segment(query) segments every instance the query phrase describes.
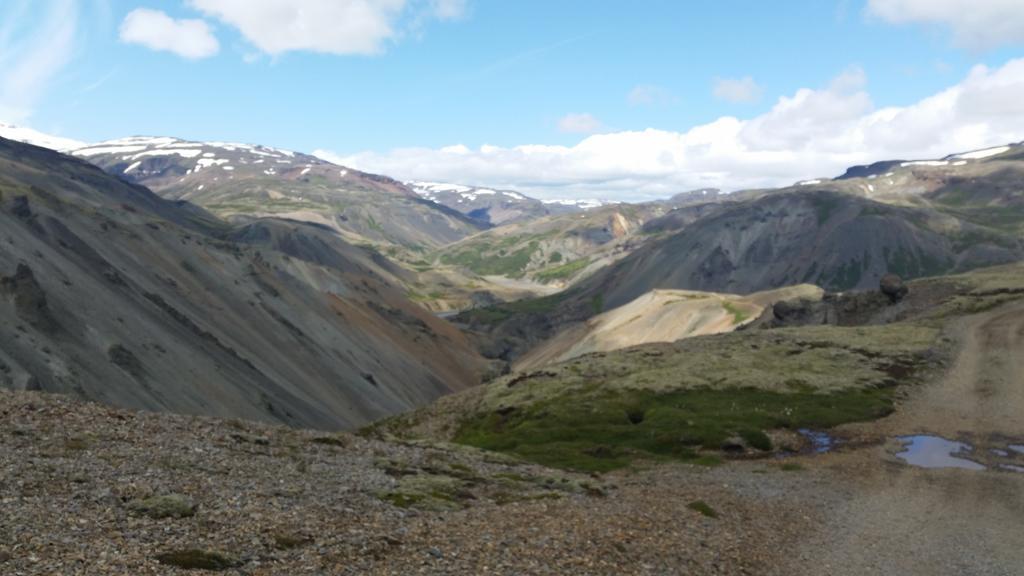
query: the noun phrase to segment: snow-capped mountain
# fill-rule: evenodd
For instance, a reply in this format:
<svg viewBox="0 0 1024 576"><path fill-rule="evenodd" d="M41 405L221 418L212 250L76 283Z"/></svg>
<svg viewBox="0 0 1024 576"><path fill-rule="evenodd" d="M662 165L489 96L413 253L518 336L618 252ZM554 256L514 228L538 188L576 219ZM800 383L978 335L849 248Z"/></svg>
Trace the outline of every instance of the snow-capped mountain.
<svg viewBox="0 0 1024 576"><path fill-rule="evenodd" d="M73 151L74 155L84 159L123 179L144 185L165 198L191 201L226 219L244 219L268 216L312 222L333 228L354 243L386 243L407 246L436 246L452 242L479 231L481 227L462 214L421 198L402 183L385 176L370 174L334 164L311 155L266 146L229 142L197 142L168 137L143 137L138 136L92 144Z"/></svg>
<svg viewBox="0 0 1024 576"><path fill-rule="evenodd" d="M492 225L500 225L544 216L553 212L541 201L514 191L436 182L406 182L406 185L423 198L458 211L483 224Z"/></svg>
<svg viewBox="0 0 1024 576"><path fill-rule="evenodd" d="M67 151L72 150L86 146L86 143L72 139L50 135L29 128L12 125L0 122L0 137L33 145L48 148L59 151Z"/></svg>

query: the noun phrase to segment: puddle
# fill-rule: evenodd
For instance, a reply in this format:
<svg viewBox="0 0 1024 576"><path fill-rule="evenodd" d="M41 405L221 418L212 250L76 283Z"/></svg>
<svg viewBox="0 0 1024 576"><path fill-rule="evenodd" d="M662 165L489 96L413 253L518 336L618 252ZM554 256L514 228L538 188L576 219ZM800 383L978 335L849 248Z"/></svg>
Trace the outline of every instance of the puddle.
<svg viewBox="0 0 1024 576"><path fill-rule="evenodd" d="M904 451L897 453L896 456L911 465L926 468L958 468L972 470L984 470L985 466L967 459L954 456L955 454L973 451L973 447L967 444L948 440L934 436L919 435L917 436L905 436L898 438L904 445Z"/></svg>
<svg viewBox="0 0 1024 576"><path fill-rule="evenodd" d="M803 436L811 442L811 450L815 453L826 453L832 450L836 446L836 441L826 433L809 429L798 429L798 433Z"/></svg>

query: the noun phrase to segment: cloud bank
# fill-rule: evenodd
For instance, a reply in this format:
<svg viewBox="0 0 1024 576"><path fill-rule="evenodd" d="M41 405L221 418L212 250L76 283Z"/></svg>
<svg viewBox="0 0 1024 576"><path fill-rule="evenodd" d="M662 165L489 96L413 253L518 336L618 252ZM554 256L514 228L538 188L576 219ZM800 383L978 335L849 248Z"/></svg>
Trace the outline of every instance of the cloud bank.
<svg viewBox="0 0 1024 576"><path fill-rule="evenodd" d="M519 189L542 198L591 197L626 200L642 200L709 186L730 190L787 185L802 179L840 174L847 166L885 159L929 158L1024 139L1024 59L1015 59L996 69L978 65L959 83L906 107L878 107L871 101L863 71L854 68L837 76L828 86L815 89L804 88L779 99L767 113L749 119L725 116L682 132L652 129L591 135L572 146L530 144L512 147L482 146L474 150L460 144L439 149L408 148L382 153L339 154L324 150L315 152L321 157L350 167L406 179L453 182Z"/></svg>

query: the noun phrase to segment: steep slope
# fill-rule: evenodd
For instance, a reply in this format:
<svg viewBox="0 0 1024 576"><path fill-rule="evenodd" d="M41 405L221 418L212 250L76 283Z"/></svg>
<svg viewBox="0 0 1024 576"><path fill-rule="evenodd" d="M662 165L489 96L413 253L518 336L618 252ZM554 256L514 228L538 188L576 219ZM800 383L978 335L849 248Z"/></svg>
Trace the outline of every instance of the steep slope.
<svg viewBox="0 0 1024 576"><path fill-rule="evenodd" d="M594 352L605 352L653 342L672 342L689 337L730 332L748 324L758 318L764 310L776 302L793 299L819 300L823 293L822 289L812 285L802 285L755 293L747 296L680 290L653 290L624 305L595 316L586 322L572 327L533 348L514 364L514 369L522 371L536 369L547 364L561 362Z"/></svg>
<svg viewBox="0 0 1024 576"><path fill-rule="evenodd" d="M587 280L583 293L602 298L606 306L616 307L656 287L746 293L805 282L833 291L874 287L887 271L908 278L934 275L1016 260L1023 254L1019 239L999 235L990 229L934 210L886 205L847 194L813 190L771 194L751 202L736 204L661 240L647 244L607 270Z"/></svg>
<svg viewBox="0 0 1024 576"><path fill-rule="evenodd" d="M75 150L75 154L128 181L145 185L165 198L186 200L199 205L224 218L241 219L271 216L323 224L341 233L351 242L396 245L412 251L424 250L452 242L479 231L482 226L456 211L423 199L399 181L338 166L309 155L262 146L220 142L193 142L170 138L133 137L95 144Z"/></svg>
<svg viewBox="0 0 1024 576"><path fill-rule="evenodd" d="M502 190L454 184L427 182L405 182L411 189L424 198L457 211L485 226L495 226L533 219L556 213L575 212L581 209L569 206L555 205L549 206L541 201L510 190Z"/></svg>
<svg viewBox="0 0 1024 576"><path fill-rule="evenodd" d="M90 164L43 149L0 139L0 341L0 386L61 392L126 407L258 419L324 428L348 428L425 403L443 394L476 384L481 363L458 331L407 301L385 278L366 253L319 229L295 222L258 222L238 229L189 204L164 200L145 189L109 176Z"/></svg>
<svg viewBox="0 0 1024 576"><path fill-rule="evenodd" d="M961 171L929 188L887 196L885 204L844 188L862 186L854 179L747 193L712 205L703 215L693 215L694 206L680 208L647 225L658 235L613 264L574 284L569 290L555 296L463 314L459 319L478 335L481 349L489 356L510 361L568 327L626 303L654 289L681 289L742 294L802 283L811 283L831 291L876 287L883 274L894 273L908 279L957 272L1021 259L1024 253L1021 236L1016 231L1024 220L1024 214L1013 209L1022 192L1013 186L1019 169L988 162L975 176L965 177ZM955 169L975 169L969 161ZM910 173L905 177L917 183L921 177ZM908 166L910 172L921 168Z"/></svg>

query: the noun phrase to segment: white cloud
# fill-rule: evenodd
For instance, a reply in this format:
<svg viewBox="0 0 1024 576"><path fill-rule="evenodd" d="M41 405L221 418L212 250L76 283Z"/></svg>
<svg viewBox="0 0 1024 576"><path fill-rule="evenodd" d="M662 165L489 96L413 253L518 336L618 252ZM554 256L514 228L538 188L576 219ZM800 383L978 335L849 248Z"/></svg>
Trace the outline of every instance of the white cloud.
<svg viewBox="0 0 1024 576"><path fill-rule="evenodd" d="M1024 7L1020 0L869 0L866 10L869 14L891 23L920 23L944 25L952 29L956 44L973 49L987 49L1003 44L1024 43Z"/></svg>
<svg viewBox="0 0 1024 576"><path fill-rule="evenodd" d="M212 56L219 51L219 44L206 22L199 19L174 19L161 11L142 8L138 8L127 14L121 25L119 35L122 42L141 45L154 50L171 52L187 59L200 59Z"/></svg>
<svg viewBox="0 0 1024 576"><path fill-rule="evenodd" d="M518 189L543 197L601 197L626 200L651 198L703 187L717 187L729 190L786 185L803 179L840 174L847 166L885 159L937 158L953 152L1024 140L1024 59L1017 59L995 69L977 65L960 83L908 106L877 108L866 91L863 71L849 69L825 88L798 90L794 95L780 98L770 111L748 120L727 116L682 132L649 129L588 136L574 146L524 145L513 147L484 146L474 150L462 145L438 149L418 148L400 149L385 153L364 152L345 156L318 150L321 157L359 169L411 180L461 182Z"/></svg>
<svg viewBox="0 0 1024 576"><path fill-rule="evenodd" d="M383 51L387 42L397 39L402 33L400 18L405 14L410 20L409 26L414 29L419 27L424 19L455 20L465 13L465 0L430 0L426 2L408 2L404 0L259 0L188 0L189 5L207 15L237 28L248 41L264 53L276 55L291 51L308 51L340 55L353 54L376 54Z"/></svg>
<svg viewBox="0 0 1024 576"><path fill-rule="evenodd" d="M30 2L9 3L0 14L0 71L0 119L12 122L23 122L30 117L37 102L57 76L71 60L76 50L80 15L79 4L74 0L53 0L48 2L37 25L24 28L25 22L31 22L31 17L27 12Z"/></svg>
<svg viewBox="0 0 1024 576"><path fill-rule="evenodd" d="M665 88L655 85L636 85L627 95L627 102L633 106L647 106L671 104L677 99Z"/></svg>
<svg viewBox="0 0 1024 576"><path fill-rule="evenodd" d="M465 14L466 8L466 0L431 0L432 13L440 20L454 20L460 18Z"/></svg>
<svg viewBox="0 0 1024 576"><path fill-rule="evenodd" d="M587 113L570 113L558 120L558 128L560 132L582 134L591 134L599 131L602 127L601 122L591 114Z"/></svg>
<svg viewBox="0 0 1024 576"><path fill-rule="evenodd" d="M763 89L749 76L737 79L721 78L715 78L713 85L713 94L716 98L736 103L748 103L758 101L761 97Z"/></svg>

